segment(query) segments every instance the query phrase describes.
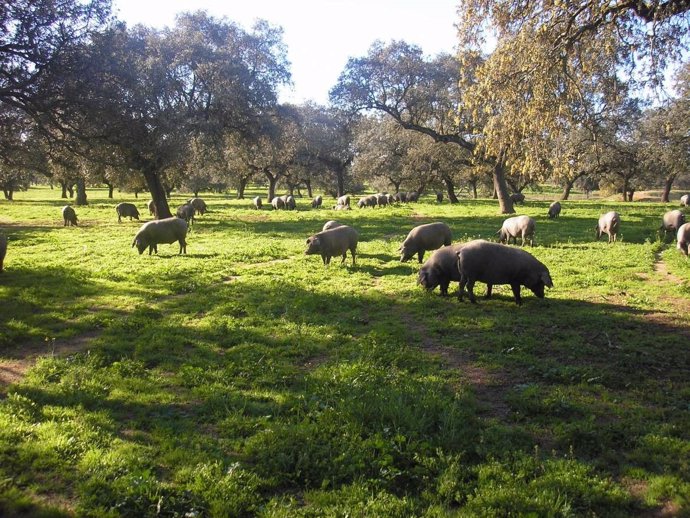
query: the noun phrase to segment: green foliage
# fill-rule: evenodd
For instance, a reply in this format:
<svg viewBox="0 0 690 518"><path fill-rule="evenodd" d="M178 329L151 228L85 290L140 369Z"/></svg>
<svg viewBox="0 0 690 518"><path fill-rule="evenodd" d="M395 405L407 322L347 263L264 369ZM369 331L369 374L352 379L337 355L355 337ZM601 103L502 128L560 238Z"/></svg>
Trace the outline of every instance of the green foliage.
<svg viewBox="0 0 690 518"><path fill-rule="evenodd" d="M537 219L537 246L527 249L549 267L556 286L541 301L526 290L523 306L517 308L507 287L496 287L494 298L473 305L422 291L416 283L418 264L400 262L396 250L411 227L424 222L446 220L458 241L494 235L502 220L490 199L438 206L429 196L418 204L338 213L335 218L359 230L358 265L322 265L319 258L303 255L305 238L335 216L329 209L312 210L300 199L297 211L252 210L249 201L203 194L212 211L200 217L189 235L188 255L178 257L176 245L160 245L158 255L137 255L130 242L141 222L117 222L113 205L133 198L107 200L98 189L90 193L91 206L79 208L80 227L62 227L54 192L35 187L0 206L0 225L10 238L5 270L0 280L0 514L11 516L449 516L628 516L670 507L687 514L690 407L687 304L690 299L690 263L656 235L659 218L668 207L654 204L585 202L567 203L559 220L546 219L547 201L529 201L522 210ZM622 240L613 245L593 240L596 216L612 207L623 215Z"/></svg>

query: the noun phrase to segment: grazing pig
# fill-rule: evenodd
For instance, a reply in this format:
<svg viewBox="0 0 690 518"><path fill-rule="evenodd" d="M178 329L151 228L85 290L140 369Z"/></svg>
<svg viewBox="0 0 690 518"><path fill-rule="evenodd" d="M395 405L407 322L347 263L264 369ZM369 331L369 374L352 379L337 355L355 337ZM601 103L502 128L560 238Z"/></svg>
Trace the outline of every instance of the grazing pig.
<svg viewBox="0 0 690 518"><path fill-rule="evenodd" d="M533 256L524 250L482 240L475 240L465 244L457 253L458 261L458 268L460 275L459 299L462 300L463 292L466 285L471 303L477 303L473 292L476 281L487 283L486 298L490 298L493 285L510 284L517 305L523 303L520 296L521 286L525 286L540 298L544 298L544 286L552 288L553 284L548 268Z"/></svg>
<svg viewBox="0 0 690 518"><path fill-rule="evenodd" d="M148 207L150 214L151 215L155 217L156 217L156 208L155 204L153 200L150 200L148 203Z"/></svg>
<svg viewBox="0 0 690 518"><path fill-rule="evenodd" d="M69 225L77 226L78 222L77 216L73 208L69 205L62 208L62 214L64 222L64 226L71 226Z"/></svg>
<svg viewBox="0 0 690 518"><path fill-rule="evenodd" d="M688 248L690 244L690 223L686 223L681 225L677 233L677 247L684 255L688 256Z"/></svg>
<svg viewBox="0 0 690 518"><path fill-rule="evenodd" d="M139 220L139 212L134 204L124 202L120 203L116 206L116 210L118 217L118 222L121 222L121 217L129 217L131 222L132 218Z"/></svg>
<svg viewBox="0 0 690 518"><path fill-rule="evenodd" d="M194 221L195 209L191 204L185 204L177 208L176 215L177 217L187 222L188 225L193 225Z"/></svg>
<svg viewBox="0 0 690 518"><path fill-rule="evenodd" d="M204 200L200 198L196 197L191 199L186 202L191 205L195 210L196 214L203 215L208 211L207 206Z"/></svg>
<svg viewBox="0 0 690 518"><path fill-rule="evenodd" d="M285 207L285 202L283 198L281 197L275 197L271 200L271 204L274 210L284 209Z"/></svg>
<svg viewBox="0 0 690 518"><path fill-rule="evenodd" d="M419 263L421 264L425 251L438 249L442 246L451 244L451 231L447 224L439 222L415 226L408 234L406 238L398 250L401 254L400 262L405 262L417 254Z"/></svg>
<svg viewBox="0 0 690 518"><path fill-rule="evenodd" d="M307 248L305 255L321 254L324 265L328 265L332 257L337 256L342 256L341 264L345 262L347 251L350 250L352 257L352 264L355 265L356 248L358 241L358 233L351 227L343 225L326 230L311 236L306 240Z"/></svg>
<svg viewBox="0 0 690 518"><path fill-rule="evenodd" d="M371 207L375 207L377 204L377 196L375 195L371 195L367 196L361 197L357 204L358 208Z"/></svg>
<svg viewBox="0 0 690 518"><path fill-rule="evenodd" d="M555 201L549 206L548 213L548 217L551 219L559 217L561 210L561 205L559 201Z"/></svg>
<svg viewBox="0 0 690 518"><path fill-rule="evenodd" d="M510 244L511 237L513 239L513 243L517 245L517 237L521 236L521 245L524 246L527 238L529 237L530 245L533 246L536 223L534 219L528 216L523 215L506 219L503 223L501 229L497 232L499 242Z"/></svg>
<svg viewBox="0 0 690 518"><path fill-rule="evenodd" d="M682 196L681 195L680 202L681 206L690 206L690 194L686 194Z"/></svg>
<svg viewBox="0 0 690 518"><path fill-rule="evenodd" d="M517 192L519 193L514 193L510 195L510 197L513 203L516 204L521 203L519 204L524 204L525 198L524 194Z"/></svg>
<svg viewBox="0 0 690 518"><path fill-rule="evenodd" d="M317 195L312 199L311 206L313 208L320 208L322 205L323 199L321 195Z"/></svg>
<svg viewBox="0 0 690 518"><path fill-rule="evenodd" d="M604 234L608 234L608 243L615 242L620 228L620 217L618 213L614 211L610 211L600 216L596 228L595 226L597 241Z"/></svg>
<svg viewBox="0 0 690 518"><path fill-rule="evenodd" d="M257 209L261 209L262 207L262 198L259 196L257 196L253 198L252 203L253 201L253 206Z"/></svg>
<svg viewBox="0 0 690 518"><path fill-rule="evenodd" d="M376 201L378 206L383 207L388 205L388 195L385 193L380 193L376 194Z"/></svg>
<svg viewBox="0 0 690 518"><path fill-rule="evenodd" d="M342 226L342 224L334 220L328 220L324 225L322 229L322 231L324 231L341 226Z"/></svg>
<svg viewBox="0 0 690 518"><path fill-rule="evenodd" d="M337 202L336 205L350 208L350 196L346 194L337 198ZM341 210L343 209L338 209Z"/></svg>
<svg viewBox="0 0 690 518"><path fill-rule="evenodd" d="M437 203L442 203L444 197L443 192L437 191L436 194L436 199Z"/></svg>
<svg viewBox="0 0 690 518"><path fill-rule="evenodd" d="M136 234L132 243L132 247L136 246L140 255L148 247L150 256L153 252L157 253L157 244L163 243L167 244L179 241L180 249L179 254L186 253L186 244L187 224L184 220L177 217L172 217L159 220L156 220L145 223Z"/></svg>
<svg viewBox="0 0 690 518"><path fill-rule="evenodd" d="M402 202L407 202L407 193L405 192L396 192L394 196L394 200L399 203Z"/></svg>
<svg viewBox="0 0 690 518"><path fill-rule="evenodd" d="M0 235L0 273L4 272L3 271L4 259L6 255L7 247L7 243L8 241L6 236L1 234Z"/></svg>
<svg viewBox="0 0 690 518"><path fill-rule="evenodd" d="M447 296L450 283L454 281L460 282L461 279L457 264L458 260L457 253L465 244L455 244L457 245L444 246L433 252L431 256L420 269L418 276L418 283L428 291L432 291L436 286L440 286L440 295Z"/></svg>
<svg viewBox="0 0 690 518"><path fill-rule="evenodd" d="M666 237L667 233L671 231L674 235L678 230L685 222L685 214L679 210L672 210L665 213L663 217L662 224L659 230L664 232L664 237Z"/></svg>
<svg viewBox="0 0 690 518"><path fill-rule="evenodd" d="M296 208L296 201L293 195L286 195L284 196L285 206L287 210L295 210Z"/></svg>
<svg viewBox="0 0 690 518"><path fill-rule="evenodd" d="M411 191L406 193L406 196L407 202L417 202L419 198L419 193L415 191Z"/></svg>

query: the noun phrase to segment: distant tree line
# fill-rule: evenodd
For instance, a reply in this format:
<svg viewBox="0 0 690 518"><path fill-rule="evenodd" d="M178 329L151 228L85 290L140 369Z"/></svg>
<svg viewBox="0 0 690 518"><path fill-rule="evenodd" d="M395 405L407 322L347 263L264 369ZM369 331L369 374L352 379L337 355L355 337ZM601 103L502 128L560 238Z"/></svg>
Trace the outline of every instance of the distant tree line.
<svg viewBox="0 0 690 518"><path fill-rule="evenodd" d="M544 182L560 183L566 200L575 184L586 190L603 188L629 199L637 189L659 188L665 202L674 185L689 185L690 137L690 65L682 60L688 49L688 2L636 2L526 3L515 0L461 0L458 53L426 57L418 47L402 42L374 42L365 57L351 58L331 91L329 106L282 104L277 90L291 81L282 30L260 20L249 30L202 12L179 14L174 26L158 30L140 25L129 27L112 16L110 0L15 0L0 11L0 181L5 199L41 179L60 187L62 197L75 196L76 204L87 204L87 187L98 185L152 196L159 218L171 215L167 200L173 190L233 192L241 199L249 184L264 184L269 201L279 190L311 196L315 189L336 196L370 187L383 192L442 190L453 204L462 190L477 198L479 192L495 196L503 213L513 212L510 194ZM654 98L639 93L660 91L669 67L675 67L673 95ZM497 37L493 50L486 50L487 30Z"/></svg>

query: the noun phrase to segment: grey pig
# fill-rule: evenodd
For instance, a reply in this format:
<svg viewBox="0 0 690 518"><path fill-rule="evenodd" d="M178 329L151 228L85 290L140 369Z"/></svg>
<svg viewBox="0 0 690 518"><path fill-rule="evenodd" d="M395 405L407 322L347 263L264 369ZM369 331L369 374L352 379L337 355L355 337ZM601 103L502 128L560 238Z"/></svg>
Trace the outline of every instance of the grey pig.
<svg viewBox="0 0 690 518"><path fill-rule="evenodd" d="M686 223L681 225L677 233L677 247L684 255L688 256L688 248L690 244L690 223Z"/></svg>
<svg viewBox="0 0 690 518"><path fill-rule="evenodd" d="M317 195L312 199L311 206L313 208L320 208L322 205L323 199L321 195Z"/></svg>
<svg viewBox="0 0 690 518"><path fill-rule="evenodd" d="M351 210L351 207L349 206L337 204L333 208L333 210Z"/></svg>
<svg viewBox="0 0 690 518"><path fill-rule="evenodd" d="M447 224L440 222L435 222L414 227L409 233L398 250L401 254L400 262L405 262L417 254L419 263L421 264L425 251L438 249L442 246L451 244L451 231Z"/></svg>
<svg viewBox="0 0 690 518"><path fill-rule="evenodd" d="M271 200L271 204L273 208L273 209L277 210L286 208L285 207L285 200L281 197L275 197Z"/></svg>
<svg viewBox="0 0 690 518"><path fill-rule="evenodd" d="M499 236L498 240L502 243L510 243L511 238L513 239L513 243L517 245L517 237L520 236L522 246L524 246L527 238L529 238L530 244L532 247L534 244L534 238L536 223L534 219L528 216L523 215L509 218L504 221L501 228L497 233Z"/></svg>
<svg viewBox="0 0 690 518"><path fill-rule="evenodd" d="M468 289L470 301L476 304L476 299L474 295L474 284L478 281L487 284L486 298L490 298L493 285L510 284L517 305L522 303L520 292L523 285L528 288L539 298L544 298L544 286L552 288L553 284L548 268L533 256L524 250L482 240L475 240L467 243L457 252L458 261L457 265L460 275L459 299L462 300L464 287Z"/></svg>
<svg viewBox="0 0 690 518"><path fill-rule="evenodd" d="M7 244L8 240L6 236L1 234L0 235L0 273L4 272L3 271L4 257L5 259L7 248Z"/></svg>
<svg viewBox="0 0 690 518"><path fill-rule="evenodd" d="M666 236L668 232L676 233L680 227L685 223L685 215L682 211L678 210L672 210L665 213L663 217L662 224L659 230L664 232L664 236Z"/></svg>
<svg viewBox="0 0 690 518"><path fill-rule="evenodd" d="M68 206L63 207L62 212L64 222L64 226L68 226L72 225L77 226L78 219L76 214L74 210L71 206L67 205Z"/></svg>
<svg viewBox="0 0 690 518"><path fill-rule="evenodd" d="M376 195L377 205L381 207L387 206L389 201L387 193L379 193L377 194Z"/></svg>
<svg viewBox="0 0 690 518"><path fill-rule="evenodd" d="M361 197L357 204L358 208L371 207L375 207L377 204L377 196L375 195L371 195L367 196Z"/></svg>
<svg viewBox="0 0 690 518"><path fill-rule="evenodd" d="M337 256L342 256L341 264L345 262L347 251L350 250L352 257L352 264L355 265L356 257L356 249L359 236L355 229L346 225L342 225L313 235L306 240L307 248L305 255L321 254L324 265L328 265L332 257Z"/></svg>
<svg viewBox="0 0 690 518"><path fill-rule="evenodd" d="M121 217L129 217L131 222L132 218L139 220L139 212L134 204L124 202L120 203L116 206L116 210L118 217L118 222L121 222Z"/></svg>
<svg viewBox="0 0 690 518"><path fill-rule="evenodd" d="M341 226L342 226L342 224L334 220L328 220L324 225L322 229L322 231L324 231Z"/></svg>
<svg viewBox="0 0 690 518"><path fill-rule="evenodd" d="M350 196L346 194L337 198L337 202L336 204L340 206L350 207Z"/></svg>
<svg viewBox="0 0 690 518"><path fill-rule="evenodd" d="M140 255L148 247L150 256L153 252L158 253L156 245L161 243L168 244L178 241L180 246L179 254L186 253L186 244L187 224L184 220L177 217L172 217L159 220L156 220L145 223L136 234L132 243L132 247L136 246Z"/></svg>
<svg viewBox="0 0 690 518"><path fill-rule="evenodd" d="M151 215L155 217L156 217L156 209L155 204L153 200L150 200L148 203L148 207L150 214Z"/></svg>
<svg viewBox="0 0 690 518"><path fill-rule="evenodd" d="M461 278L457 264L458 260L457 253L465 244L454 244L456 245L444 246L433 252L431 256L420 269L418 276L418 283L428 291L432 291L436 286L440 286L440 295L447 296L450 283L454 281L460 282Z"/></svg>
<svg viewBox="0 0 690 518"><path fill-rule="evenodd" d="M257 196L253 198L252 203L253 201L253 206L257 209L261 209L262 207L262 200L260 196Z"/></svg>
<svg viewBox="0 0 690 518"><path fill-rule="evenodd" d="M690 206L690 194L686 194L680 197L680 202L681 206Z"/></svg>
<svg viewBox="0 0 690 518"><path fill-rule="evenodd" d="M549 206L548 213L548 217L552 219L555 218L559 217L561 210L561 205L559 201L555 201Z"/></svg>
<svg viewBox="0 0 690 518"><path fill-rule="evenodd" d="M296 207L296 202L294 196L288 194L282 197L285 203L285 208L288 210L294 210Z"/></svg>
<svg viewBox="0 0 690 518"><path fill-rule="evenodd" d="M176 216L186 222L190 225L193 225L194 221L195 209L191 204L185 204L177 208Z"/></svg>
<svg viewBox="0 0 690 518"><path fill-rule="evenodd" d="M419 198L419 193L415 191L410 191L406 193L406 198L407 202L417 202Z"/></svg>
<svg viewBox="0 0 690 518"><path fill-rule="evenodd" d="M207 205L203 199L196 197L187 201L188 204L192 205L196 212L196 214L203 215L208 211Z"/></svg>
<svg viewBox="0 0 690 518"><path fill-rule="evenodd" d="M600 216L596 227L595 228L597 240L604 234L608 234L608 242L611 243L611 241L615 242L620 228L620 217L618 213L614 211L610 211Z"/></svg>
<svg viewBox="0 0 690 518"><path fill-rule="evenodd" d="M517 192L519 193L514 193L509 196L514 204L518 204L519 203L524 204L525 198L524 194Z"/></svg>

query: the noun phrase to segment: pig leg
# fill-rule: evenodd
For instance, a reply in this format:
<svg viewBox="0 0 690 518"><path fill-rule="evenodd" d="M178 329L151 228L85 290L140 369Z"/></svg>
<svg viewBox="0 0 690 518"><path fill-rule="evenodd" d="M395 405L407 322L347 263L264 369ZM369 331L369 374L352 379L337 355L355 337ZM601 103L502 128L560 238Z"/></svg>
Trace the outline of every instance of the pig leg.
<svg viewBox="0 0 690 518"><path fill-rule="evenodd" d="M474 293L474 285L476 281L474 279L470 279L467 284L467 286L469 297L471 303L476 304L476 299Z"/></svg>
<svg viewBox="0 0 690 518"><path fill-rule="evenodd" d="M510 285L515 298L516 303L519 305L522 303L520 293L521 287L519 283L514 283Z"/></svg>

